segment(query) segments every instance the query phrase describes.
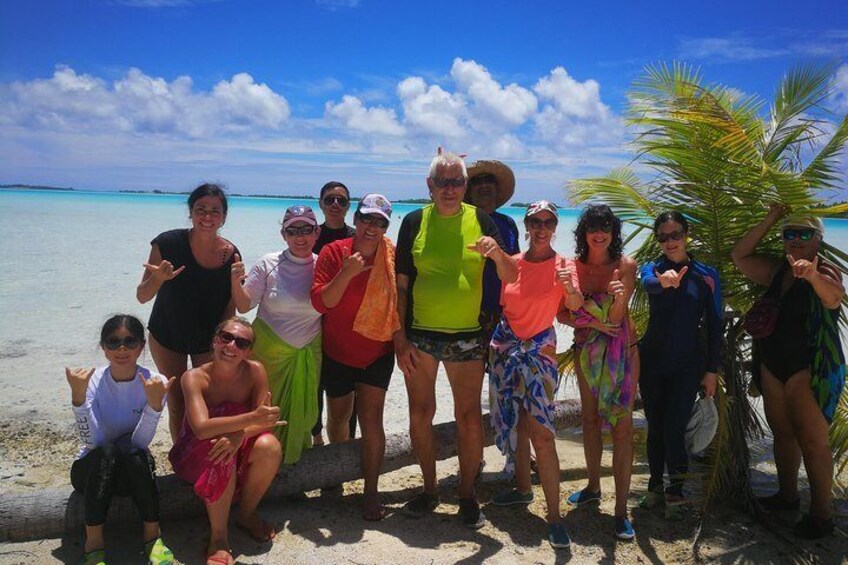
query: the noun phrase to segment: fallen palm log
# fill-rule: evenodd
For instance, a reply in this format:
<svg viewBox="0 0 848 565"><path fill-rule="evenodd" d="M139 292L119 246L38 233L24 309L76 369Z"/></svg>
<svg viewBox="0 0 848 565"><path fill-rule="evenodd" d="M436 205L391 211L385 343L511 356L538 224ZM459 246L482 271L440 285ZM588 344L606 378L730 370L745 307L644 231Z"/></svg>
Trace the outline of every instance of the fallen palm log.
<svg viewBox="0 0 848 565"><path fill-rule="evenodd" d="M0 496L0 541L18 541L47 538L80 531L84 524L84 499L69 487L21 493L5 493ZM282 467L266 496L266 500L278 500L288 495L337 485L362 478L359 456L359 439L348 442L328 445L306 451L298 463ZM160 497L160 513L163 520L171 521L205 514L204 505L189 485L172 474L157 478ZM404 432L387 435L385 457L381 472L387 473L415 463L409 433ZM456 456L456 423L450 422L435 426L438 461ZM115 497L112 502L108 519L109 526L132 523L138 520L137 513L129 497ZM580 402L575 400L565 400L557 404L555 426L559 430L578 426L580 422ZM483 418L485 445L493 444L493 434L487 413Z"/></svg>

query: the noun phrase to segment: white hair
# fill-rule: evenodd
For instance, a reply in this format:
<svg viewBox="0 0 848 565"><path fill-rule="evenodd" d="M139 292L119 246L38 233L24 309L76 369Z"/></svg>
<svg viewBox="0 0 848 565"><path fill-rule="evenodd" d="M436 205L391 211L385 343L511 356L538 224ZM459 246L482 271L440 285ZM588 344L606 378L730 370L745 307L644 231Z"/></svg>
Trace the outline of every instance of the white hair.
<svg viewBox="0 0 848 565"><path fill-rule="evenodd" d="M440 147L437 154L433 159L430 164L428 177L432 179L437 176L437 170L440 168L449 168L458 164L461 168L463 178L468 179L468 176L465 162L462 156L452 152L443 152Z"/></svg>

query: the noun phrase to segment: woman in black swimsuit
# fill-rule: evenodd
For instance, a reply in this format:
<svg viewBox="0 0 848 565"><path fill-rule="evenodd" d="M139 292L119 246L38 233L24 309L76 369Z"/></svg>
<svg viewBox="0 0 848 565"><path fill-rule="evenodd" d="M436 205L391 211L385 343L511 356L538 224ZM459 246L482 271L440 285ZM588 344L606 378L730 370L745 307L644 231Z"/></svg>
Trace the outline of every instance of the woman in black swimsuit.
<svg viewBox="0 0 848 565"><path fill-rule="evenodd" d="M822 221L812 216L792 216L783 221L781 228L786 256L779 259L756 254L756 246L787 211L781 204L773 204L765 218L738 242L732 252L733 261L743 274L755 283L767 287L766 296L777 302L776 325L768 335L758 337L754 342L754 372L763 394L765 414L774 436L774 448L779 484L778 492L759 501L767 510L797 510L799 506L797 479L802 455L809 480L811 495L810 512L796 525L795 532L799 537L812 538L820 537L833 531L831 499L833 464L828 438L829 423L844 380L844 364L836 321L845 291L839 271L832 265L823 261L818 255L824 232ZM828 339L836 342L836 351L815 355L817 339L824 332L829 332Z"/></svg>
<svg viewBox="0 0 848 565"><path fill-rule="evenodd" d="M223 190L215 184L204 184L195 189L189 197L188 204L192 225L191 229L179 229L163 232L151 241L151 251L136 295L140 303L145 303L156 297L148 324L150 350L160 374L179 378L187 370L189 356L193 368L212 360L211 344L216 324L234 315L234 309L230 296L230 267L239 251L232 243L217 234L227 218L227 199ZM181 388L178 381L173 388L168 402L171 439L176 440L182 425L184 406Z"/></svg>

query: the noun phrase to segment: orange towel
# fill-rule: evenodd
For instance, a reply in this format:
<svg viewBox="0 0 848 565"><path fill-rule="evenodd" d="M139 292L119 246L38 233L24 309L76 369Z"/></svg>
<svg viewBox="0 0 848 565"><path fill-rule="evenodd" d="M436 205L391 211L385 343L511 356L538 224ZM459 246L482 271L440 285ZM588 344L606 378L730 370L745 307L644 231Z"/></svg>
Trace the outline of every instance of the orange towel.
<svg viewBox="0 0 848 565"><path fill-rule="evenodd" d="M391 240L384 236L383 241L379 244L370 274L363 299L353 324L353 330L370 339L377 341L392 341L392 334L401 327L397 311L397 295L395 269L395 250ZM387 312L389 324L387 324Z"/></svg>

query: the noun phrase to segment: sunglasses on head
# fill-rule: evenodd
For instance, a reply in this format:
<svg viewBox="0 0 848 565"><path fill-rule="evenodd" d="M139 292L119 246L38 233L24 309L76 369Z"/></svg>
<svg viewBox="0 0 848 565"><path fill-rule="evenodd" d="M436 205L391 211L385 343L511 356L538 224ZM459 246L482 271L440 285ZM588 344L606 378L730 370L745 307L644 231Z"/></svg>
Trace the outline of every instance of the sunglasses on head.
<svg viewBox="0 0 848 565"><path fill-rule="evenodd" d="M389 225L389 221L382 217L377 215L371 214L359 214L358 218L362 223L376 227L380 229L386 229Z"/></svg>
<svg viewBox="0 0 848 565"><path fill-rule="evenodd" d="M678 230L673 232L667 233L657 233L655 237L659 243L665 243L670 240L678 241L682 240L685 236L685 232Z"/></svg>
<svg viewBox="0 0 848 565"><path fill-rule="evenodd" d="M587 233L594 233L600 231L606 233L611 233L613 230L613 226L612 222L606 221L596 223L591 223L587 224Z"/></svg>
<svg viewBox="0 0 848 565"><path fill-rule="evenodd" d="M439 188L453 187L458 188L462 187L466 185L466 179L462 177L454 178L449 178L433 177L432 180L434 185Z"/></svg>
<svg viewBox="0 0 848 565"><path fill-rule="evenodd" d="M809 228L788 228L783 230L782 234L785 241L791 241L799 238L802 241L808 241L812 239L816 232L816 230Z"/></svg>
<svg viewBox="0 0 848 565"><path fill-rule="evenodd" d="M311 235L315 230L316 226L308 225L306 226L291 226L284 228L285 233L290 236L300 236Z"/></svg>
<svg viewBox="0 0 848 565"><path fill-rule="evenodd" d="M530 228L535 229L539 229L543 227L549 230L555 230L558 224L557 219L553 218L549 218L544 220L537 218L527 218L527 224Z"/></svg>
<svg viewBox="0 0 848 565"><path fill-rule="evenodd" d="M245 350L249 349L252 345L252 341L245 338L239 337L229 332L221 330L216 335L220 341L224 344L228 344L235 342L236 347L241 350Z"/></svg>
<svg viewBox="0 0 848 565"><path fill-rule="evenodd" d="M123 337L111 336L102 342L104 348L110 351L115 351L123 347L130 350L136 349L142 342L139 338L130 335Z"/></svg>
<svg viewBox="0 0 848 565"><path fill-rule="evenodd" d="M330 206L336 202L340 207L344 208L348 206L350 202L349 198L344 196L332 195L326 195L322 200L325 205Z"/></svg>

